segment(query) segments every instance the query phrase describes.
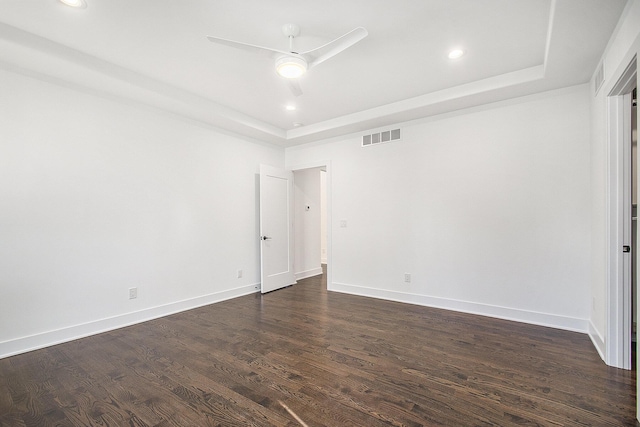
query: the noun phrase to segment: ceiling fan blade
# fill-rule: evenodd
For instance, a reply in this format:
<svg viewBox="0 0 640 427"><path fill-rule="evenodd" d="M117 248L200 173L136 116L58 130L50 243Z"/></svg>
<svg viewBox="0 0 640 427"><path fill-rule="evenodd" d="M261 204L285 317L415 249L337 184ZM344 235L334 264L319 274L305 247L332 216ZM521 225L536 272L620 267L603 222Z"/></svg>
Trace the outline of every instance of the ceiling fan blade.
<svg viewBox="0 0 640 427"><path fill-rule="evenodd" d="M287 84L293 95L297 97L302 95L303 94L299 81L296 79L285 79Z"/></svg>
<svg viewBox="0 0 640 427"><path fill-rule="evenodd" d="M254 45L242 42L235 41L213 36L206 36L209 41L215 43L253 52L265 54L269 54L278 53L288 55L292 54L289 52L271 48Z"/></svg>
<svg viewBox="0 0 640 427"><path fill-rule="evenodd" d="M312 50L305 52L301 54L308 60L309 65L309 69L321 63L343 51L363 39L368 35L368 31L364 27L359 27L346 34L324 45Z"/></svg>

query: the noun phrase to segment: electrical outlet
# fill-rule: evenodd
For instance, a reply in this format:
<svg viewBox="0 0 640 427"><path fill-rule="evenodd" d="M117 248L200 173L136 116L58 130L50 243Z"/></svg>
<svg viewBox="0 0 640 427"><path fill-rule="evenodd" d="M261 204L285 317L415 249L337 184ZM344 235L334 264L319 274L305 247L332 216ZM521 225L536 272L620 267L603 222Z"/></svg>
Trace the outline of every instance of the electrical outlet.
<svg viewBox="0 0 640 427"><path fill-rule="evenodd" d="M244 270L240 269L238 270L237 271L237 278L239 279L243 277L243 271Z"/></svg>
<svg viewBox="0 0 640 427"><path fill-rule="evenodd" d="M409 273L405 273L404 276L404 282L406 283L410 283L411 281L411 274Z"/></svg>
<svg viewBox="0 0 640 427"><path fill-rule="evenodd" d="M129 288L129 299L136 299L137 297L137 287L132 287L134 288Z"/></svg>

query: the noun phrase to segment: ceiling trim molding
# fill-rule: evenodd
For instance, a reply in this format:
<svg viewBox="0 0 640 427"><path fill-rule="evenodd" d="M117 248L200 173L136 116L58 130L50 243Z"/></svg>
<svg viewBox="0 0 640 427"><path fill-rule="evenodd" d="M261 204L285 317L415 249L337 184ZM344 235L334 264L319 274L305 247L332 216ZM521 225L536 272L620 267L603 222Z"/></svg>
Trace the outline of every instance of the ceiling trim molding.
<svg viewBox="0 0 640 427"><path fill-rule="evenodd" d="M4 63L13 65L15 71L22 69L68 82L76 86L94 89L128 99L133 100L210 123L219 126L216 116L226 121L231 121L265 135L269 139L284 140L287 134L284 130L224 106L208 99L126 68L6 24L0 23L0 49Z"/></svg>
<svg viewBox="0 0 640 427"><path fill-rule="evenodd" d="M557 4L557 0L551 0L550 10L549 17L545 47L544 60L543 64L546 71L551 43L555 19L555 15Z"/></svg>
<svg viewBox="0 0 640 427"><path fill-rule="evenodd" d="M464 98L538 80L544 78L544 64L508 73L434 92L348 115L327 121L294 129L287 131L287 140L294 140L299 138L322 133L333 129L345 127L359 123L367 123L373 120L396 115L400 113L406 113L450 101Z"/></svg>
<svg viewBox="0 0 640 427"><path fill-rule="evenodd" d="M286 130L270 124L220 104L210 99L105 60L37 35L0 22L0 53L3 59L0 64L3 68L54 83L68 82L67 87L84 88L90 93L101 93L110 97L137 102L183 116L228 131L285 147L309 142L348 133L432 115L489 102L494 102L524 94L522 88L527 84L544 79L546 75L557 12L557 0L551 0L543 60L542 64L502 74L345 115L321 122Z"/></svg>

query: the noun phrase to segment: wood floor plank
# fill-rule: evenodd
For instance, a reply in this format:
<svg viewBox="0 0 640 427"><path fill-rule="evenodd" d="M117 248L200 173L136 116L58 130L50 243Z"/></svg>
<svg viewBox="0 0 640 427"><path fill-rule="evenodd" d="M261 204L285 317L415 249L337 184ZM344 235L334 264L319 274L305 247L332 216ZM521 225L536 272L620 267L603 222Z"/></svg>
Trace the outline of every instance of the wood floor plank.
<svg viewBox="0 0 640 427"><path fill-rule="evenodd" d="M635 420L635 373L608 367L600 360L587 335L519 323L337 293L328 292L321 275L276 292L246 296L37 351L0 360L0 426L288 426L335 426L566 426L638 426Z"/></svg>

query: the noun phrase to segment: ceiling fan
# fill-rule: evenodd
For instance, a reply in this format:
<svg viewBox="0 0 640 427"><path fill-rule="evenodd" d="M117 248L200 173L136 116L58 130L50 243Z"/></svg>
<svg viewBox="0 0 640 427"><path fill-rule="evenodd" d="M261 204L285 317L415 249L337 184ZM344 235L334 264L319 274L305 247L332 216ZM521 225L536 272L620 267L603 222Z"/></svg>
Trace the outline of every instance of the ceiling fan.
<svg viewBox="0 0 640 427"><path fill-rule="evenodd" d="M305 52L296 52L293 47L293 39L300 34L300 27L295 24L284 24L281 31L289 40L289 51L254 45L213 36L206 36L209 41L220 44L259 53L267 53L275 57L275 67L278 74L286 79L292 92L296 96L303 95L299 83L296 79L309 70L353 45L366 37L368 33L365 28L359 27L324 45Z"/></svg>

